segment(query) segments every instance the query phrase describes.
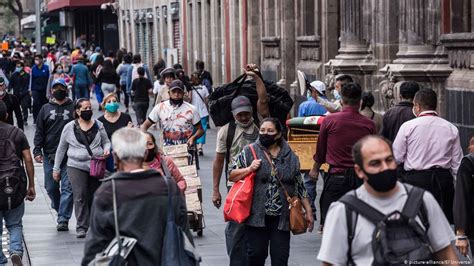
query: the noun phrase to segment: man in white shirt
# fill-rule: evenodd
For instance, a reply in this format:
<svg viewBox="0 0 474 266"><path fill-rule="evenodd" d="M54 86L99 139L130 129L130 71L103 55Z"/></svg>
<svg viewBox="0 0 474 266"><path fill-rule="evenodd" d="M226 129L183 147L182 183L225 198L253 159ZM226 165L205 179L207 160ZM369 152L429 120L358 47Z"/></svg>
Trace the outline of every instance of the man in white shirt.
<svg viewBox="0 0 474 266"><path fill-rule="evenodd" d="M206 132L209 126L209 118L208 103L209 91L204 85L200 85L201 83L201 78L200 73L196 72L191 75L192 88L190 92L188 92L190 99L191 104L196 108L200 116L201 120L201 124L205 133L196 141L199 155L203 155L203 146L206 142Z"/></svg>
<svg viewBox="0 0 474 266"><path fill-rule="evenodd" d="M196 139L200 137L204 132L201 123L199 114L194 106L184 101L184 85L180 80L176 80L171 83L169 93L170 99L155 106L149 115L147 120L142 124L141 129L146 132L150 126L156 123L163 132L163 146L171 145L188 144L188 146L193 146Z"/></svg>
<svg viewBox="0 0 474 266"><path fill-rule="evenodd" d="M432 193L442 208L448 220L452 223L453 219L452 209L454 196L454 176L456 176L459 166L463 156L458 130L454 125L439 116L436 111L437 103L437 95L432 89L422 89L415 94L413 110L416 118L403 123L398 132L393 144L394 155L398 164L403 164L406 172L403 177L403 181L412 185L420 187Z"/></svg>
<svg viewBox="0 0 474 266"><path fill-rule="evenodd" d="M408 196L405 185L397 181L397 166L389 142L381 137L372 135L359 140L353 147L353 153L355 164L354 168L358 177L364 180L364 184L355 191L357 198L385 215L389 214L395 211L402 211ZM372 247L372 241L375 225L363 216L358 213L355 222L354 236L349 247L348 234L348 225L346 217L346 207L344 203L337 201L332 204L327 215L321 247L317 258L322 261L324 265L345 265L351 260L357 265L371 265L374 259L374 253ZM430 247L436 260L446 261L450 264L455 263L458 259L450 243L455 239L453 231L450 226L440 207L432 195L425 191L422 197L427 219L430 225L426 233ZM416 221L424 229L423 224L417 216ZM348 193L354 194L354 190Z"/></svg>

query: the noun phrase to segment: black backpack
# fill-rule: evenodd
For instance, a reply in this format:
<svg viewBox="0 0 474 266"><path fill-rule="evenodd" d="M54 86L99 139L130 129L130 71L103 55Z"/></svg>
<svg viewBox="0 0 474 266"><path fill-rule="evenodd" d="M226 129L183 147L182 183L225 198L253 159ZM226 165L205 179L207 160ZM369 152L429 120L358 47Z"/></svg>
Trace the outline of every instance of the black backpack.
<svg viewBox="0 0 474 266"><path fill-rule="evenodd" d="M408 195L407 200L403 208L402 212L396 211L386 215L373 208L363 201L357 198L355 191L349 192L338 200L345 204L348 230L348 265L355 265L352 259L351 250L352 241L354 237L358 214L362 215L376 226L372 236L372 248L374 256L373 265L405 265L407 261L427 261L433 258L433 252L427 234L429 223L427 219L427 212L423 202L423 198L424 190L417 187L405 185ZM415 220L418 215L423 224L424 230Z"/></svg>
<svg viewBox="0 0 474 266"><path fill-rule="evenodd" d="M9 130L2 130L0 134L0 210L11 210L16 208L23 202L26 195L26 183L23 176L23 170L21 160L16 153L15 145L12 138L17 134L19 129L11 126Z"/></svg>

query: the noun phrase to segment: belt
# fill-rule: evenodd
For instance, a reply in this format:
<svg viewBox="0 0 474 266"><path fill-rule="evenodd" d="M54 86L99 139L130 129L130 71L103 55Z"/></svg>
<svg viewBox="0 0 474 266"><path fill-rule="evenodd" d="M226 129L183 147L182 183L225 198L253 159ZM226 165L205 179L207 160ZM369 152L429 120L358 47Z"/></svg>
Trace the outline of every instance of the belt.
<svg viewBox="0 0 474 266"><path fill-rule="evenodd" d="M437 173L446 172L450 172L450 169L443 168L435 166L428 169L416 170L410 170L406 171L407 174L418 173Z"/></svg>

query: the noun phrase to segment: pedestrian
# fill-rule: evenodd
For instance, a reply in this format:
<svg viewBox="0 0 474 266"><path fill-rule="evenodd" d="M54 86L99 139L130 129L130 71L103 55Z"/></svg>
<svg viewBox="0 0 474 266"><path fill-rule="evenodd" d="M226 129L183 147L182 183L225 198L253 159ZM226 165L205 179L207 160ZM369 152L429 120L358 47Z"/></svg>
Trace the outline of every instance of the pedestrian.
<svg viewBox="0 0 474 266"><path fill-rule="evenodd" d="M68 86L71 80L67 72L64 72L64 68L63 65L59 64L56 64L52 75L50 75L50 79L48 83L48 94L47 92L48 99L51 99L52 97L51 91L53 82L59 79L61 79L65 81L67 86Z"/></svg>
<svg viewBox="0 0 474 266"><path fill-rule="evenodd" d="M345 84L349 83L353 83L353 78L349 75L342 74L335 77L335 87L332 91L334 101L331 101L322 97L317 97L317 102L323 106L327 110L331 113L339 112L342 110L341 95L342 88Z"/></svg>
<svg viewBox="0 0 474 266"><path fill-rule="evenodd" d="M166 156L161 152L157 145L156 140L153 134L149 132L145 132L146 136L147 144L147 153L144 159L143 168L146 169L154 169L159 172L162 176L166 176L163 167L163 163L165 163L169 170L171 175L175 181L180 191L184 194L187 186L186 182L183 176L173 161L172 157Z"/></svg>
<svg viewBox="0 0 474 266"><path fill-rule="evenodd" d="M474 136L470 139L470 143L468 149L469 154L467 154L462 160L457 175L453 210L454 214L454 223L456 231L456 247L458 248L462 255L467 256L469 248L470 246L471 252L474 244Z"/></svg>
<svg viewBox="0 0 474 266"><path fill-rule="evenodd" d="M23 129L23 118L19 100L16 96L7 92L7 87L5 83L5 81L1 76L0 79L0 101L3 101L7 107L7 111L8 115L5 122L11 125L14 125L13 115L14 113L16 118L18 129L19 127L22 131Z"/></svg>
<svg viewBox="0 0 474 266"><path fill-rule="evenodd" d="M91 76L89 70L85 64L84 63L84 59L83 57L79 57L76 64L72 67L70 74L73 78L74 82L73 86L75 91L75 97L78 99L82 98L89 99L90 97L89 87L92 85L92 81Z"/></svg>
<svg viewBox="0 0 474 266"><path fill-rule="evenodd" d="M168 67L170 68L165 68L160 74L160 76L163 80L163 85L161 82L157 84L155 82L154 91L153 93L156 95L155 103L155 106L160 104L162 102L169 100L170 96L169 95L169 89L171 84L175 79L176 81L176 72L174 68Z"/></svg>
<svg viewBox="0 0 474 266"><path fill-rule="evenodd" d="M250 147L246 146L240 154L235 158L229 174L231 182L237 182L250 173L256 173L250 214L245 223L245 235L247 251L248 265L264 265L270 249L270 254L272 265L288 265L290 246L289 210L287 199L280 184L284 185L290 196L299 196L306 213L305 218L311 233L313 225L313 215L301 174L299 160L282 137L282 126L276 118L267 118L262 120L259 132L259 139L251 146L255 149L257 160L253 157Z"/></svg>
<svg viewBox="0 0 474 266"><path fill-rule="evenodd" d="M74 103L68 97L67 86L64 80L58 79L53 82L52 91L53 96L49 103L43 106L38 115L34 140L35 147L33 151L35 161L43 164L44 176L44 185L47 193L51 201L51 206L57 213L57 231L68 231L68 223L72 213L73 207L73 193L71 185L66 169L66 161L64 158L60 163L60 180L56 182L53 178L53 167L55 163L55 156L63 128L74 119Z"/></svg>
<svg viewBox="0 0 474 266"><path fill-rule="evenodd" d="M198 139L196 141L198 152L199 155L203 155L203 146L206 142L206 132L208 128L209 123L209 119L208 100L209 94L208 90L205 86L201 85L201 79L199 73L196 72L192 74L191 79L192 85L190 94L191 98L191 103L197 110L201 119L201 124L203 128L204 132L202 136Z"/></svg>
<svg viewBox="0 0 474 266"><path fill-rule="evenodd" d="M397 163L402 164L405 171L402 181L420 187L430 192L438 202L443 210L449 222L453 223L454 178L457 174L458 169L463 156L457 127L439 116L436 111L437 105L437 95L432 89L421 89L415 94L413 110L417 118L406 122L401 126L393 144L394 155Z"/></svg>
<svg viewBox="0 0 474 266"><path fill-rule="evenodd" d="M209 71L205 70L205 65L203 61L199 60L197 60L195 64L196 68L196 71L200 74L201 80L201 85L205 86L208 90L209 94L213 92L212 91L213 82L211 73Z"/></svg>
<svg viewBox="0 0 474 266"><path fill-rule="evenodd" d="M16 65L15 72L11 75L10 79L9 88L13 91L13 95L18 99L21 107L23 124L28 125L27 121L28 119L28 111L31 107L31 92L29 89L30 75L24 71L24 64L22 61L18 61Z"/></svg>
<svg viewBox="0 0 474 266"><path fill-rule="evenodd" d="M89 227L90 211L94 193L101 183L96 177L91 177L90 172L91 158L86 147L89 146L94 157L108 157L110 152L111 145L104 127L102 123L91 118L93 114L90 101L86 99L77 99L75 106L75 111L74 113L76 120L70 122L64 126L55 157L53 171L53 177L56 181L60 181L60 169L61 163L67 154L67 174L72 186L74 202L74 209L77 222L76 233L76 238L84 238Z"/></svg>
<svg viewBox="0 0 474 266"><path fill-rule="evenodd" d="M324 174L324 185L320 200L321 214L321 218L319 232L322 233L328 208L335 201L349 191L356 188L360 184L355 176L353 168L354 164L351 153L352 146L360 139L365 136L376 133L374 122L359 113L362 91L361 87L356 83L345 83L341 90L341 102L343 107L341 111L327 116L322 122L318 139L316 153L313 158L315 162L309 174L313 179L317 180L319 173L320 166L325 163L329 164L329 172Z"/></svg>
<svg viewBox="0 0 474 266"><path fill-rule="evenodd" d="M375 103L375 99L373 95L370 91L364 91L362 94L362 101L360 109L360 113L366 117L372 120L375 124L376 132L380 132L380 130L382 126L382 119L383 121L382 115L374 111L372 108Z"/></svg>
<svg viewBox="0 0 474 266"><path fill-rule="evenodd" d="M119 90L120 84L120 78L116 72L116 71L111 60L105 60L103 64L103 67L99 74L97 78L99 84L101 84L101 88L103 95L107 95L111 93L115 93Z"/></svg>
<svg viewBox="0 0 474 266"><path fill-rule="evenodd" d="M357 175L363 181L363 185L355 190L348 192L346 196L352 196L357 205L372 209L383 215L398 214L397 212L406 213L408 204L415 205L413 214L418 216L415 223L410 225L410 229L416 226L419 230L417 235L412 231L408 234L400 221L393 221L398 223L398 248L391 246L394 242L385 235L376 234L384 244L398 251L398 256L402 255L409 245L413 261L418 261L416 256L420 254L435 256L428 258L446 262L452 265L458 260L450 242L454 240L454 234L440 207L430 193L419 189L421 203L408 200L415 191L413 186L407 185L397 181L397 167L389 141L381 137L375 136L365 136L353 146L354 167ZM382 230L365 215L346 203L336 201L331 205L327 215L321 247L318 258L325 265L376 265L374 258L381 259L373 253L381 249L379 242L371 239L375 236L374 230ZM390 217L392 219L405 219L399 215ZM385 229L390 228L391 224L386 222ZM419 243L417 247L413 247L413 243ZM420 244L421 237L424 246ZM385 258L389 258L388 253ZM404 244L408 246L399 246Z"/></svg>
<svg viewBox="0 0 474 266"><path fill-rule="evenodd" d="M393 142L402 124L406 122L415 118L415 116L413 113L413 99L415 95L420 89L418 83L411 81L406 81L401 84L399 89L400 93L400 102L394 106L387 110L383 116L382 128L380 134L386 138Z"/></svg>
<svg viewBox="0 0 474 266"><path fill-rule="evenodd" d="M143 131L147 131L150 126L157 123L162 131L163 141L163 146L184 144L188 144L188 147L193 147L196 140L203 134L203 130L200 119L199 114L194 106L184 101L184 84L179 80L174 80L170 86L170 99L159 104L153 108L149 115L147 120L140 126Z"/></svg>
<svg viewBox="0 0 474 266"><path fill-rule="evenodd" d="M98 57L98 56L102 56L102 51L100 47L95 47L94 51L95 52L90 55L89 60L92 63L90 64L95 64Z"/></svg>
<svg viewBox="0 0 474 266"><path fill-rule="evenodd" d="M322 82L318 80L311 82L309 89L308 87L308 92L307 101L301 103L298 109L298 117L318 116L322 116L326 114L327 110L320 104L315 100L319 97L325 98L326 87L326 85Z"/></svg>
<svg viewBox="0 0 474 266"><path fill-rule="evenodd" d="M35 197L34 168L28 141L25 135L22 131L6 122L8 114L7 107L4 102L0 101L0 145L3 149L0 149L0 179L1 198L0 205L0 226L3 235L3 220L9 234L9 247L8 252L13 266L22 265L23 247L23 231L22 220L25 208L24 203L25 200L33 201ZM0 253L0 265L6 265L8 261L4 254L3 249ZM19 184L16 186L8 186L9 181L12 184ZM2 192L8 190L10 194ZM2 242L3 236L0 243L3 248Z"/></svg>
<svg viewBox="0 0 474 266"><path fill-rule="evenodd" d="M104 111L103 115L96 120L101 121L106 131L109 141L114 133L121 128L126 127L133 127L132 120L129 114L123 113L119 110L120 105L117 99L117 94L111 93L104 97L104 99L101 104ZM115 172L115 167L113 157L109 156L107 159L107 170L110 172Z"/></svg>
<svg viewBox="0 0 474 266"><path fill-rule="evenodd" d="M193 240L189 228L186 207L184 198L173 179L163 176L157 171L153 169L143 170L143 163L147 148L147 144L145 134L136 129L124 128L117 131L112 138L112 143L118 167L118 172L106 179L96 192L92 208L90 230L87 236L81 265L87 265L113 241L116 236L115 232L113 195L115 195L117 210L117 222L121 236L133 237L138 240L126 259L127 265L162 265L162 249L171 247L164 246L165 233L168 212L174 212L176 224L184 233L185 241L193 245Z"/></svg>
<svg viewBox="0 0 474 266"><path fill-rule="evenodd" d="M49 76L50 74L48 66L43 63L43 59L42 55L38 54L35 57L35 64L32 68L31 73L31 77L30 90L32 91L33 101L33 115L34 123L36 123L36 119L39 112L42 106L48 102L47 95L47 91Z"/></svg>
<svg viewBox="0 0 474 266"><path fill-rule="evenodd" d="M141 55L139 54L134 54L132 60L132 64L127 73L127 91L130 95L131 93L131 87L134 80L138 78L138 69L139 67L143 67L145 71L145 78L146 78L152 82L152 77L146 64L142 63Z"/></svg>
<svg viewBox="0 0 474 266"><path fill-rule="evenodd" d="M101 88L101 82L98 78L103 68L104 60L104 58L100 53L96 58L92 66L91 65L92 78L94 86L93 88L96 98L97 102L101 103L103 100L104 94ZM99 105L99 111L103 110L102 109Z"/></svg>
<svg viewBox="0 0 474 266"><path fill-rule="evenodd" d="M149 107L150 97L149 99L149 94L151 94L153 90L153 86L150 80L145 77L145 70L143 67L139 67L137 71L139 77L132 81L131 95L133 96L134 108L136 113L137 123L139 125L143 124L146 119L147 112Z"/></svg>
<svg viewBox="0 0 474 266"><path fill-rule="evenodd" d="M153 67L153 73L156 78L156 80L160 80L161 76L160 74L162 70L166 68L166 63L163 58L158 58L157 62Z"/></svg>
<svg viewBox="0 0 474 266"><path fill-rule="evenodd" d="M117 73L120 77L120 90L117 94L118 98L118 102L120 102L120 94L124 93L123 94L124 98L124 102L126 109L125 113L129 113L129 108L130 96L127 92L127 74L131 65L132 61L132 57L128 54L127 54L123 56L123 61L117 68Z"/></svg>

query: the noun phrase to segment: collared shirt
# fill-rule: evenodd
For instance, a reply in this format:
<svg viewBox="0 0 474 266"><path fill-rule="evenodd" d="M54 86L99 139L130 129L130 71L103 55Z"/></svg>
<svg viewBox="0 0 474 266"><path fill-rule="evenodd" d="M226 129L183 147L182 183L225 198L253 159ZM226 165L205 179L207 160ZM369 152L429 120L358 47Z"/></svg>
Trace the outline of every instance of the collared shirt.
<svg viewBox="0 0 474 266"><path fill-rule="evenodd" d="M322 123L317 145L317 151L313 158L319 164L327 163L331 166L330 173L342 173L345 169L354 167L354 162L352 158L352 147L358 140L367 135L375 134L375 125L373 121L360 114L358 107L347 106L343 108L341 112L335 113L327 116Z"/></svg>
<svg viewBox="0 0 474 266"><path fill-rule="evenodd" d="M311 96L311 98L304 102L300 104L298 111L298 116L300 117L313 116L319 116L324 115L327 111L326 109L313 98Z"/></svg>
<svg viewBox="0 0 474 266"><path fill-rule="evenodd" d="M413 102L402 101L396 105L391 108L384 114L383 119L382 129L380 133L383 136L393 142L402 124L410 120L416 118L412 110L413 106Z"/></svg>
<svg viewBox="0 0 474 266"><path fill-rule="evenodd" d="M463 155L462 152L458 130L454 125L439 116L433 111L425 111L417 118L406 122L401 126L393 144L394 155L397 163L404 163L404 169L408 171L411 170L425 170L433 167L437 167L451 170L451 173L455 176L458 170Z"/></svg>

